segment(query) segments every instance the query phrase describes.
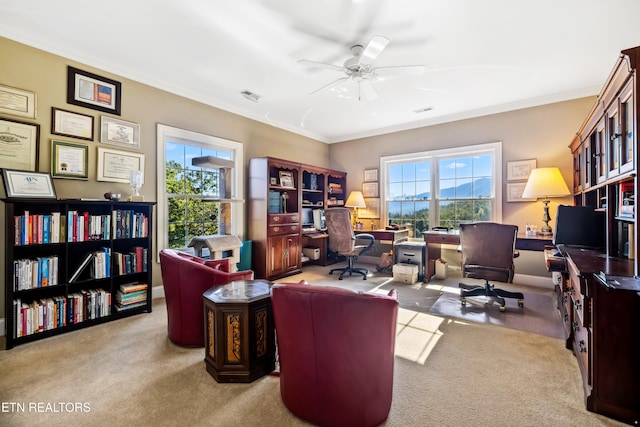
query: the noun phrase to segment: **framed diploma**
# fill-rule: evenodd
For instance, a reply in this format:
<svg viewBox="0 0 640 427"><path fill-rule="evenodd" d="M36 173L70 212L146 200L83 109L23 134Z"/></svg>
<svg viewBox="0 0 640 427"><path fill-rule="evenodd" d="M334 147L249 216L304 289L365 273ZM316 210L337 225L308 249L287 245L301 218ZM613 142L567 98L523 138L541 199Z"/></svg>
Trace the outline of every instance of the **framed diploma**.
<svg viewBox="0 0 640 427"><path fill-rule="evenodd" d="M35 93L2 85L0 85L0 113L14 115L32 119L36 119L36 105L37 97Z"/></svg>
<svg viewBox="0 0 640 427"><path fill-rule="evenodd" d="M145 158L144 154L103 148L98 147L97 175L97 180L102 181L130 183L130 172L133 170L138 170L143 172L142 176L144 177L144 162Z"/></svg>
<svg viewBox="0 0 640 427"><path fill-rule="evenodd" d="M101 116L101 125L100 142L108 144L117 145L133 149L140 149L140 125L135 123L125 121L105 116Z"/></svg>
<svg viewBox="0 0 640 427"><path fill-rule="evenodd" d="M47 173L32 172L19 170L3 169L2 171L4 187L8 198L49 198L56 199L56 194L51 176Z"/></svg>
<svg viewBox="0 0 640 427"><path fill-rule="evenodd" d="M62 141L52 140L51 158L52 162L51 169L53 178L62 178L88 180L88 153L89 149L88 145Z"/></svg>
<svg viewBox="0 0 640 427"><path fill-rule="evenodd" d="M86 115L52 107L52 133L58 135L67 136L81 139L90 140L94 140L94 117L92 116Z"/></svg>
<svg viewBox="0 0 640 427"><path fill-rule="evenodd" d="M36 124L4 119L0 119L0 167L5 168L18 169L34 171L37 169L38 161L39 139L39 134L40 126Z"/></svg>

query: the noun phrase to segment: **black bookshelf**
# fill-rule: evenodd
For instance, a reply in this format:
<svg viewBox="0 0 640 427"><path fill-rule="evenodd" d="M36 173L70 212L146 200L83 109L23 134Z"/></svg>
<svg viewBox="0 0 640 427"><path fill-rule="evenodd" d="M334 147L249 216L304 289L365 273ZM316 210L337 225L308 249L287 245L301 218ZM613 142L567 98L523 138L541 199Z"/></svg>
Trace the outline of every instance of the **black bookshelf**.
<svg viewBox="0 0 640 427"><path fill-rule="evenodd" d="M4 199L5 224L4 267L6 348L11 350L14 346L152 310L151 298L152 268L152 217L154 202L139 202L25 199ZM121 288L134 284L147 284L146 288L133 304L125 304L118 294Z"/></svg>

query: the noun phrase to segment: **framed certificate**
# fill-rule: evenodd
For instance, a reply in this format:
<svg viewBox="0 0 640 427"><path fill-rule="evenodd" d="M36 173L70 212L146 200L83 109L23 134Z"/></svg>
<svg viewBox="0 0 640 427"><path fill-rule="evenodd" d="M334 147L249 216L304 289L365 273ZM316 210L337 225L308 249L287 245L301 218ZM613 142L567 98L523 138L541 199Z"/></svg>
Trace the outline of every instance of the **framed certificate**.
<svg viewBox="0 0 640 427"><path fill-rule="evenodd" d="M89 147L84 144L80 144L62 141L52 140L52 165L51 169L53 178L62 178L88 180L88 155Z"/></svg>
<svg viewBox="0 0 640 427"><path fill-rule="evenodd" d="M97 178L98 181L102 181L130 183L131 171L136 170L142 171L142 176L144 179L144 154L103 148L98 147Z"/></svg>
<svg viewBox="0 0 640 427"><path fill-rule="evenodd" d="M2 172L4 186L7 198L37 198L56 199L56 194L52 179L50 174L46 173L35 172L19 170L3 169Z"/></svg>

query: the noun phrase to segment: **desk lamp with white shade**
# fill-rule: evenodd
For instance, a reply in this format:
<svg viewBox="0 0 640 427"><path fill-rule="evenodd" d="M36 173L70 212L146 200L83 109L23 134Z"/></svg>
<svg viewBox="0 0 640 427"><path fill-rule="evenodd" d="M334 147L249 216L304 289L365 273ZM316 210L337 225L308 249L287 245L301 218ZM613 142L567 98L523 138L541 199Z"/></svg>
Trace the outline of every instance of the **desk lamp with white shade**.
<svg viewBox="0 0 640 427"><path fill-rule="evenodd" d="M365 208L366 206L363 195L361 191L352 191L349 195L345 204L345 207L354 208L354 229L357 225L358 221L358 208Z"/></svg>
<svg viewBox="0 0 640 427"><path fill-rule="evenodd" d="M553 235L552 228L548 225L551 218L549 214L549 198L554 197L563 197L571 194L558 168L556 167L548 167L546 168L537 168L532 170L522 195L523 198L543 198L544 210L542 220L545 224L542 228L539 234L545 236Z"/></svg>

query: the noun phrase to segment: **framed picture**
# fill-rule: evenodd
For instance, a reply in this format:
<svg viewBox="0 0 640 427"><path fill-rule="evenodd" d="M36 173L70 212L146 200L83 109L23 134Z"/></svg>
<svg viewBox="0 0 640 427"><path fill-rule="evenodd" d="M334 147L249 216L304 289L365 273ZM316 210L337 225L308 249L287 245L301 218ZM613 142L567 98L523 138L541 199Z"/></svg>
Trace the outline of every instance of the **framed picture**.
<svg viewBox="0 0 640 427"><path fill-rule="evenodd" d="M371 219L376 219L380 218L380 198L365 198L364 200L367 207L358 209L358 218Z"/></svg>
<svg viewBox="0 0 640 427"><path fill-rule="evenodd" d="M101 116L101 125L100 142L103 143L122 146L127 148L136 149L140 149L140 125L135 123L125 121L105 116Z"/></svg>
<svg viewBox="0 0 640 427"><path fill-rule="evenodd" d="M67 103L113 114L120 115L121 105L121 83L114 80L103 77L69 66L67 80Z"/></svg>
<svg viewBox="0 0 640 427"><path fill-rule="evenodd" d="M364 171L364 180L365 182L369 182L378 181L378 169L369 169Z"/></svg>
<svg viewBox="0 0 640 427"><path fill-rule="evenodd" d="M101 181L130 183L130 174L132 170L138 170L143 172L142 177L144 180L144 164L145 158L144 154L110 149L98 147L97 153L97 180Z"/></svg>
<svg viewBox="0 0 640 427"><path fill-rule="evenodd" d="M526 182L519 183L507 183L507 202L523 202L536 201L536 198L522 198L522 194L526 185Z"/></svg>
<svg viewBox="0 0 640 427"><path fill-rule="evenodd" d="M39 153L39 142L40 124L29 123L5 119L0 119L0 167L33 171L37 169Z"/></svg>
<svg viewBox="0 0 640 427"><path fill-rule="evenodd" d="M94 117L92 116L86 115L52 107L52 134L65 136L88 140L94 140Z"/></svg>
<svg viewBox="0 0 640 427"><path fill-rule="evenodd" d="M2 172L5 191L8 198L48 198L56 199L56 194L51 175L47 173L43 173L8 169L3 169Z"/></svg>
<svg viewBox="0 0 640 427"><path fill-rule="evenodd" d="M2 85L0 85L0 113L13 115L32 119L36 119L36 105L37 97L35 93Z"/></svg>
<svg viewBox="0 0 640 427"><path fill-rule="evenodd" d="M293 177L293 173L288 171L280 171L279 173L280 185L281 187L286 188L295 188L294 183Z"/></svg>
<svg viewBox="0 0 640 427"><path fill-rule="evenodd" d="M527 180L532 170L536 168L537 159L529 159L531 160L526 160L507 162L507 180Z"/></svg>
<svg viewBox="0 0 640 427"><path fill-rule="evenodd" d="M378 189L378 183L376 182L370 183L364 182L363 185L362 189L363 197L377 197L379 196Z"/></svg>
<svg viewBox="0 0 640 427"><path fill-rule="evenodd" d="M62 178L88 180L88 164L89 148L87 145L70 142L52 140L51 153L51 174L53 178Z"/></svg>

